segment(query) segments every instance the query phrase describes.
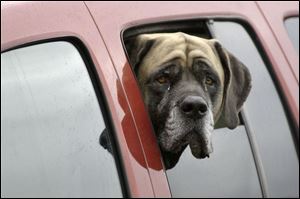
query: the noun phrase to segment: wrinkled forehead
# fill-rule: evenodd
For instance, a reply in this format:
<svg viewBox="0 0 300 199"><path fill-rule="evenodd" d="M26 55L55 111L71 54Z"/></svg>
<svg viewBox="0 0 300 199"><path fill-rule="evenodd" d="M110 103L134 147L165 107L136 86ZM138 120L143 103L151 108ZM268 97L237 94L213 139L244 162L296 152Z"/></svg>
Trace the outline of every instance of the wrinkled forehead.
<svg viewBox="0 0 300 199"><path fill-rule="evenodd" d="M160 33L158 34L148 34L142 35L141 40L153 40L155 41L152 47L143 60L141 64L141 71L139 72L146 73L145 75L150 74L154 70L165 63L170 62L174 60L179 60L180 64L184 67L191 67L195 58L200 58L205 61L218 73L222 76L223 72L220 61L217 54L214 52L213 45L213 41L212 41L194 36L192 36L182 33Z"/></svg>

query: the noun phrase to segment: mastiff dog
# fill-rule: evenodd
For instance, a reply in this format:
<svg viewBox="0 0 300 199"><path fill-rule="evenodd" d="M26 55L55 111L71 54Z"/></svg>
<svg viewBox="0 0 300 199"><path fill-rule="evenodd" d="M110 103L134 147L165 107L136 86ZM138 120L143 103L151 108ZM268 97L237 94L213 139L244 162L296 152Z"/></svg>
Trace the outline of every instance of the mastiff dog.
<svg viewBox="0 0 300 199"><path fill-rule="evenodd" d="M209 40L179 32L175 33L165 33L143 34L136 37L128 52L131 64L136 75L143 95L145 104L148 109L158 141L164 160L166 169L174 168L185 148L189 146L193 156L200 159L208 157L213 150L211 136L213 130L216 123L221 126L233 129L239 124L239 119L238 114L250 91L251 85L251 77L249 71L242 63L223 47L217 40L213 39Z"/></svg>

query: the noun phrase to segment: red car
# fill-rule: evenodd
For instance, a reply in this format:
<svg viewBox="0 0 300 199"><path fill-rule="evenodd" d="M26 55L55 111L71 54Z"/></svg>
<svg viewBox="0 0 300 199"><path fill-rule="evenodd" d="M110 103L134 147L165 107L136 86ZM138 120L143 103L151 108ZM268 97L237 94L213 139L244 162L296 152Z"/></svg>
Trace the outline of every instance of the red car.
<svg viewBox="0 0 300 199"><path fill-rule="evenodd" d="M299 197L299 2L14 2L1 2L1 197L182 197ZM172 169L165 171L158 144L134 74L128 62L126 47L127 41L141 33L174 32L179 31L207 38L216 38L230 51L247 65L253 78L252 89L240 115L242 123L234 130L220 128L215 130L213 134L214 151L210 158L201 160L193 158L189 150L185 151L178 164ZM99 137L104 130L109 133L110 148L104 149L99 143Z"/></svg>

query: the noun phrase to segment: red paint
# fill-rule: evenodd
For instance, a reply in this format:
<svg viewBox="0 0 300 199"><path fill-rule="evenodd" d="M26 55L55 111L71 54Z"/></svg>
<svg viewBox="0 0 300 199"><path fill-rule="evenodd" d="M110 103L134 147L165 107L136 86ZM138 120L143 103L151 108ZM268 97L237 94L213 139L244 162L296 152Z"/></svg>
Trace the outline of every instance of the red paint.
<svg viewBox="0 0 300 199"><path fill-rule="evenodd" d="M252 26L269 58L292 114L294 120L299 129L299 55L294 52L283 25L282 19L290 15L299 15L299 2L283 3L279 6L268 2L258 2L259 8L255 2L86 2L87 8L83 2L33 2L11 3L1 3L1 51L34 41L67 36L73 36L79 38L87 48L90 53L103 87L108 104L120 149L125 171L125 175L128 182L129 192L132 197L171 197L166 175L164 171L159 149L155 136L136 81L126 58L121 41L121 32L128 27L140 24L170 20L222 16L242 19Z"/></svg>

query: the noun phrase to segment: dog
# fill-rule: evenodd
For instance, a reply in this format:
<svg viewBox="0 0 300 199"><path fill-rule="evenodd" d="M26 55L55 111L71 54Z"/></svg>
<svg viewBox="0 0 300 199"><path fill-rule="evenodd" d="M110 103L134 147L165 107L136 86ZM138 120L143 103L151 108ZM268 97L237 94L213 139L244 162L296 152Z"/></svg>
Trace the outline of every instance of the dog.
<svg viewBox="0 0 300 199"><path fill-rule="evenodd" d="M135 73L156 134L164 161L166 169L171 169L176 165L182 153L188 145L194 157L200 159L208 157L213 151L211 136L213 130L216 123L220 126L233 129L239 125L239 119L238 114L250 91L251 87L251 76L247 67L229 52L215 39L206 39L186 34L181 32L175 33L164 33L142 34L137 36L132 43L128 53L130 59L130 63Z"/></svg>

